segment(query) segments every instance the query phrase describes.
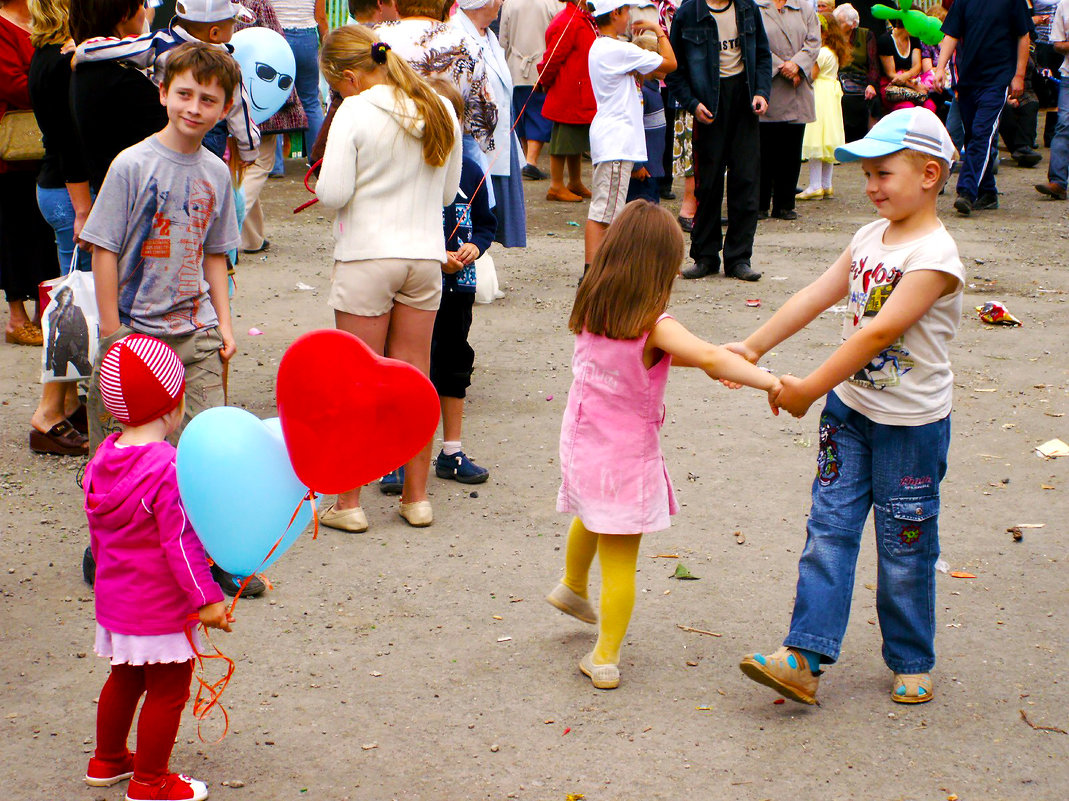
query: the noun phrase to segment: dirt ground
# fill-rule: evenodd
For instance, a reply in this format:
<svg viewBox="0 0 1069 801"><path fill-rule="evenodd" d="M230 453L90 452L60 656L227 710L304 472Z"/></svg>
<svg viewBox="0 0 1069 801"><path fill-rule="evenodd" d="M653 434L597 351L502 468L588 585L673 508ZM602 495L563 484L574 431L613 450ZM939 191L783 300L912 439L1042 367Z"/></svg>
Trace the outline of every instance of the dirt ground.
<svg viewBox="0 0 1069 801"><path fill-rule="evenodd" d="M215 639L238 665L223 701L230 713L230 734L217 745L218 720L204 725L205 744L187 712L171 767L207 781L215 799L556 799L897 799L1069 799L1069 591L1067 585L1068 459L1044 462L1032 449L1055 436L1069 440L1069 274L1066 270L1067 205L1041 201L1031 187L1044 172L1002 165L1002 209L959 220L944 197L939 204L967 267L966 311L952 355L956 376L953 446L943 491L942 548L950 570L974 573L975 580L940 574L935 701L915 708L892 704L875 618L875 562L871 535L862 546L850 627L841 660L824 674L818 707L774 703L775 694L743 678L736 665L742 653L776 648L788 624L814 466L817 416L773 418L753 390L728 391L694 371L677 371L669 385L663 445L682 508L670 530L649 536L641 549L638 601L621 665L624 683L614 692L595 691L576 667L594 632L541 600L560 575L567 520L555 512L558 433L570 379L571 338L565 324L581 262L583 207L544 202L545 184L530 184L529 248L494 254L506 296L477 310L472 339L478 355L464 438L466 451L493 472L477 492L431 477L435 526L411 530L395 513L396 500L367 491L368 533L309 532L268 572L274 590L238 604L235 632ZM87 539L76 460L29 454L28 423L39 392L37 351L0 347L0 629L0 786L6 799L119 800L124 788L87 789L81 781L94 736L95 700L109 667L92 653L93 593L81 580L80 558ZM230 372L231 401L263 417L274 415L274 375L285 347L302 332L333 325L326 299L331 261L329 222L316 207L295 217L290 210L306 197L293 161L288 176L265 190L271 250L242 261L234 310L240 352ZM873 213L863 195L858 167L836 170L836 200L800 204L800 221L761 223L753 262L766 276L757 285L717 278L677 284L672 310L692 331L719 343L746 335L830 262ZM773 371L805 373L830 353L842 321L831 312L766 358ZM990 298L1004 301L1024 327L988 328L971 309ZM680 562L701 580L671 580ZM1016 543L1006 528L1034 523Z"/></svg>

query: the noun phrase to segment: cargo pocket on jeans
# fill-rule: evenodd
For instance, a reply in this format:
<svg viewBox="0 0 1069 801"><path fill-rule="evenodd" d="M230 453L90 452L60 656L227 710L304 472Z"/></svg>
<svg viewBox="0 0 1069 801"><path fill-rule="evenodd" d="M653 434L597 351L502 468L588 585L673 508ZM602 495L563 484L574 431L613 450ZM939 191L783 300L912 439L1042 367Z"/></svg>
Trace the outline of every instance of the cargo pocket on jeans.
<svg viewBox="0 0 1069 801"><path fill-rule="evenodd" d="M933 546L931 541L937 534L937 523L940 499L938 495L891 498L886 508L878 511L884 519L880 536L882 545L887 552L893 555L919 554L927 552Z"/></svg>

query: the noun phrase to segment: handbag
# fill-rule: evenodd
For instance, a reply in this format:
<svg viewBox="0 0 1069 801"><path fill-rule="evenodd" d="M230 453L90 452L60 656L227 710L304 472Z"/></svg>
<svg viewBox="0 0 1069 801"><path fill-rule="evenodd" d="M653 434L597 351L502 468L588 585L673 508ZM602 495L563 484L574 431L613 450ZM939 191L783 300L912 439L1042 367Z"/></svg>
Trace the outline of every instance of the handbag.
<svg viewBox="0 0 1069 801"><path fill-rule="evenodd" d="M7 161L26 161L43 159L45 154L42 134L32 110L8 110L0 118L0 159Z"/></svg>
<svg viewBox="0 0 1069 801"><path fill-rule="evenodd" d="M839 72L838 77L840 85L844 95L864 95L868 83L865 78L855 73L849 73Z"/></svg>
<svg viewBox="0 0 1069 801"><path fill-rule="evenodd" d="M888 85L884 91L884 99L889 104L896 104L904 102L908 102L917 105L922 104L928 97L927 93L916 90L909 87L897 85Z"/></svg>
<svg viewBox="0 0 1069 801"><path fill-rule="evenodd" d="M52 282L49 301L41 316L44 345L42 349L42 383L76 381L90 378L99 341L99 318L93 273L77 269L78 252L76 248L70 273Z"/></svg>

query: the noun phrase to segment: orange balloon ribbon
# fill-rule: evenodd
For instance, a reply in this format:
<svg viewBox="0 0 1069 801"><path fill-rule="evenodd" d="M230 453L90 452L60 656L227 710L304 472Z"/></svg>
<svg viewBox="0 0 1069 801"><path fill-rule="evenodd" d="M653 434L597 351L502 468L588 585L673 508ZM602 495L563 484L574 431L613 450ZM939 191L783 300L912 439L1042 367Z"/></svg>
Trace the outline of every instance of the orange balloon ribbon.
<svg viewBox="0 0 1069 801"><path fill-rule="evenodd" d="M184 632L197 659L197 669L194 675L198 686L193 705L193 714L198 722L197 735L202 742L206 742L201 733L201 725L210 715L213 709L217 707L223 716L224 724L223 732L215 743L221 742L227 735L229 727L229 716L220 699L236 670L236 663L218 648L211 639L207 627L200 623L199 614L189 614ZM306 501L311 502L314 525L313 540L318 537L318 518L316 504L317 494L310 490L299 503L285 529L292 525L300 511L301 505ZM226 670L223 676L213 682L204 677L205 660L222 659L226 664ZM255 572L244 579L227 612L228 616L232 614L241 595ZM194 632L199 626L204 638L214 653L201 653ZM261 562L261 567L268 562L284 538L284 534L275 543ZM270 582L262 576L266 585L271 588Z"/></svg>

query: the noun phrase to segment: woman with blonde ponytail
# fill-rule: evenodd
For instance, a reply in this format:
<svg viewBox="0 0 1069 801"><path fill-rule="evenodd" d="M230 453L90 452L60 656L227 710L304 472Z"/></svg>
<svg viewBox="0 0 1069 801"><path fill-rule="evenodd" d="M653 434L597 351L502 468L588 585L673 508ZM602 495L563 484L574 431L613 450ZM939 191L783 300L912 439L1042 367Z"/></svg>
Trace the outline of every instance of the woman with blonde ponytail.
<svg viewBox="0 0 1069 801"><path fill-rule="evenodd" d="M330 129L316 195L326 207L336 209L334 270L328 302L335 311L336 326L357 336L376 352L409 363L428 374L432 333L441 295L443 263L447 261L442 222L442 208L457 196L462 161L460 128L453 107L431 90L419 75L371 31L361 26L345 26L330 33L322 44L321 68L331 87L343 97ZM426 490L431 456L430 442L407 464L399 514L412 526L429 526L433 518ZM369 525L360 504L360 488L340 494L335 502L320 513L321 524L358 533Z"/></svg>

